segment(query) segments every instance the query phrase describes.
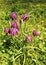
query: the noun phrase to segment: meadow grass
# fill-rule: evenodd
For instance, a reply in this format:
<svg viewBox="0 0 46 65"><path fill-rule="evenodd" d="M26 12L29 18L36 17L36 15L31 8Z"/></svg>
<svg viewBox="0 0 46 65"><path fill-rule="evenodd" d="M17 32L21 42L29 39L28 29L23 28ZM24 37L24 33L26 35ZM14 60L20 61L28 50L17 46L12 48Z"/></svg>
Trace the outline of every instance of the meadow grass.
<svg viewBox="0 0 46 65"><path fill-rule="evenodd" d="M1 2L0 5L0 65L46 65L46 3L34 3L36 4L28 2L27 3L23 2L25 3L18 2L10 4L12 3L9 4L9 3L2 2L4 3ZM18 14L18 25L19 25L21 24L19 22L20 16L26 13L27 13L31 16L30 17L27 23L26 22L26 26L25 28L25 24L24 22L21 26L21 29L20 26L19 26L19 28L20 30L18 35L14 37L13 36L11 40L11 37L10 37L6 35L5 36L4 29L6 27L10 27L10 24L12 21L10 17L10 13L13 11L16 11ZM33 38L33 41L30 42L26 42L25 39L25 37L28 35L32 35ZM40 35L38 37L34 37L33 34L32 34L34 29L37 29L40 33ZM22 32L20 32L21 30L22 27Z"/></svg>

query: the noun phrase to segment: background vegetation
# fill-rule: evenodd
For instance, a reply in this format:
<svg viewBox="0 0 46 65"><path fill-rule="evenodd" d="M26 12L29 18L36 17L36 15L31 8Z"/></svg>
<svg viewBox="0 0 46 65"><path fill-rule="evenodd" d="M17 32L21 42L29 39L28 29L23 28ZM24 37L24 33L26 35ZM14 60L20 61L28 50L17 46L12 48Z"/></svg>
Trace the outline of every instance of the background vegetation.
<svg viewBox="0 0 46 65"><path fill-rule="evenodd" d="M46 0L0 0L0 65L46 65ZM30 18L27 24L26 29L27 30L23 30L24 34L22 33L21 37L20 34L16 37L18 38L14 37L16 38L13 37L14 43L13 45L9 39L7 42L4 42L4 40L5 40L9 37L5 36L5 35L4 31L3 31L5 27L9 27L9 22L12 22L10 18L10 14L13 10L14 11L18 12L19 17L20 16L25 13L28 13L30 16ZM25 34L28 35L32 35L32 33L34 29L36 29L40 31L40 36L36 38L37 37L33 37L33 41L31 42L25 42L24 38L25 40ZM21 39L22 41L23 42L20 41Z"/></svg>

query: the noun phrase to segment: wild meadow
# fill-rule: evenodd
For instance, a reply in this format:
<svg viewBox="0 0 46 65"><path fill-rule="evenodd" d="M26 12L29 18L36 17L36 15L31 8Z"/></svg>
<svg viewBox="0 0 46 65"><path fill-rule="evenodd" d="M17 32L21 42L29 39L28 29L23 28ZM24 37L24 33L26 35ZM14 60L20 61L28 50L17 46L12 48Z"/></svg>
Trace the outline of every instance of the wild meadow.
<svg viewBox="0 0 46 65"><path fill-rule="evenodd" d="M0 0L0 65L46 65L46 1L44 0L40 1L42 0L37 1L39 0L34 1L36 0L31 1L33 0L30 1L30 0L29 1L27 0L28 1L20 0L21 1L17 0L13 1L15 0L6 0L8 1L4 0Z"/></svg>

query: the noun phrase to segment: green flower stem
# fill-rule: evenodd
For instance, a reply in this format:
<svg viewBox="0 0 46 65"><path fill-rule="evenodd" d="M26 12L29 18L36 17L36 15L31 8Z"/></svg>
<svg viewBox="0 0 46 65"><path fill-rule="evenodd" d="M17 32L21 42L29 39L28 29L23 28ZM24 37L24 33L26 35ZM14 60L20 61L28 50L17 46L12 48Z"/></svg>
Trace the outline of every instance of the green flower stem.
<svg viewBox="0 0 46 65"><path fill-rule="evenodd" d="M11 22L9 20L9 24L11 27Z"/></svg>
<svg viewBox="0 0 46 65"><path fill-rule="evenodd" d="M24 33L26 29L26 24L27 22L25 20L24 25Z"/></svg>
<svg viewBox="0 0 46 65"><path fill-rule="evenodd" d="M21 31L20 29L21 33L22 36L24 33L24 36L26 36L25 32L26 28L26 23L28 22L22 22L22 24L20 24Z"/></svg>
<svg viewBox="0 0 46 65"><path fill-rule="evenodd" d="M24 22L23 22L19 24L21 25L20 26L21 30L20 31L22 36L24 29Z"/></svg>

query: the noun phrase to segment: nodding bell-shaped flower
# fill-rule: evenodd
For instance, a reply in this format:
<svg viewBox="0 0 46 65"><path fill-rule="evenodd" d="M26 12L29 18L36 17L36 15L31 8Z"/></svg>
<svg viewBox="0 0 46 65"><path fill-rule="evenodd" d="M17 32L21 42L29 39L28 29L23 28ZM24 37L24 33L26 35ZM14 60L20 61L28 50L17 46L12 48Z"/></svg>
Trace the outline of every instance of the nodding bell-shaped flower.
<svg viewBox="0 0 46 65"><path fill-rule="evenodd" d="M39 31L38 30L34 30L33 33L34 36L39 36Z"/></svg>
<svg viewBox="0 0 46 65"><path fill-rule="evenodd" d="M4 31L6 34L9 33L9 28L5 28Z"/></svg>
<svg viewBox="0 0 46 65"><path fill-rule="evenodd" d="M24 14L24 16L23 14L20 20L20 22L27 21L28 21L29 17L29 15L28 14Z"/></svg>
<svg viewBox="0 0 46 65"><path fill-rule="evenodd" d="M18 29L14 28L13 27L10 31L10 35L12 36L16 36L18 32Z"/></svg>
<svg viewBox="0 0 46 65"><path fill-rule="evenodd" d="M11 15L12 20L13 19L17 19L18 16L16 12L12 12Z"/></svg>
<svg viewBox="0 0 46 65"><path fill-rule="evenodd" d="M18 29L18 25L17 22L12 22L11 25L12 28L14 28Z"/></svg>
<svg viewBox="0 0 46 65"><path fill-rule="evenodd" d="M27 36L26 39L27 43L29 41L32 41L32 36Z"/></svg>

